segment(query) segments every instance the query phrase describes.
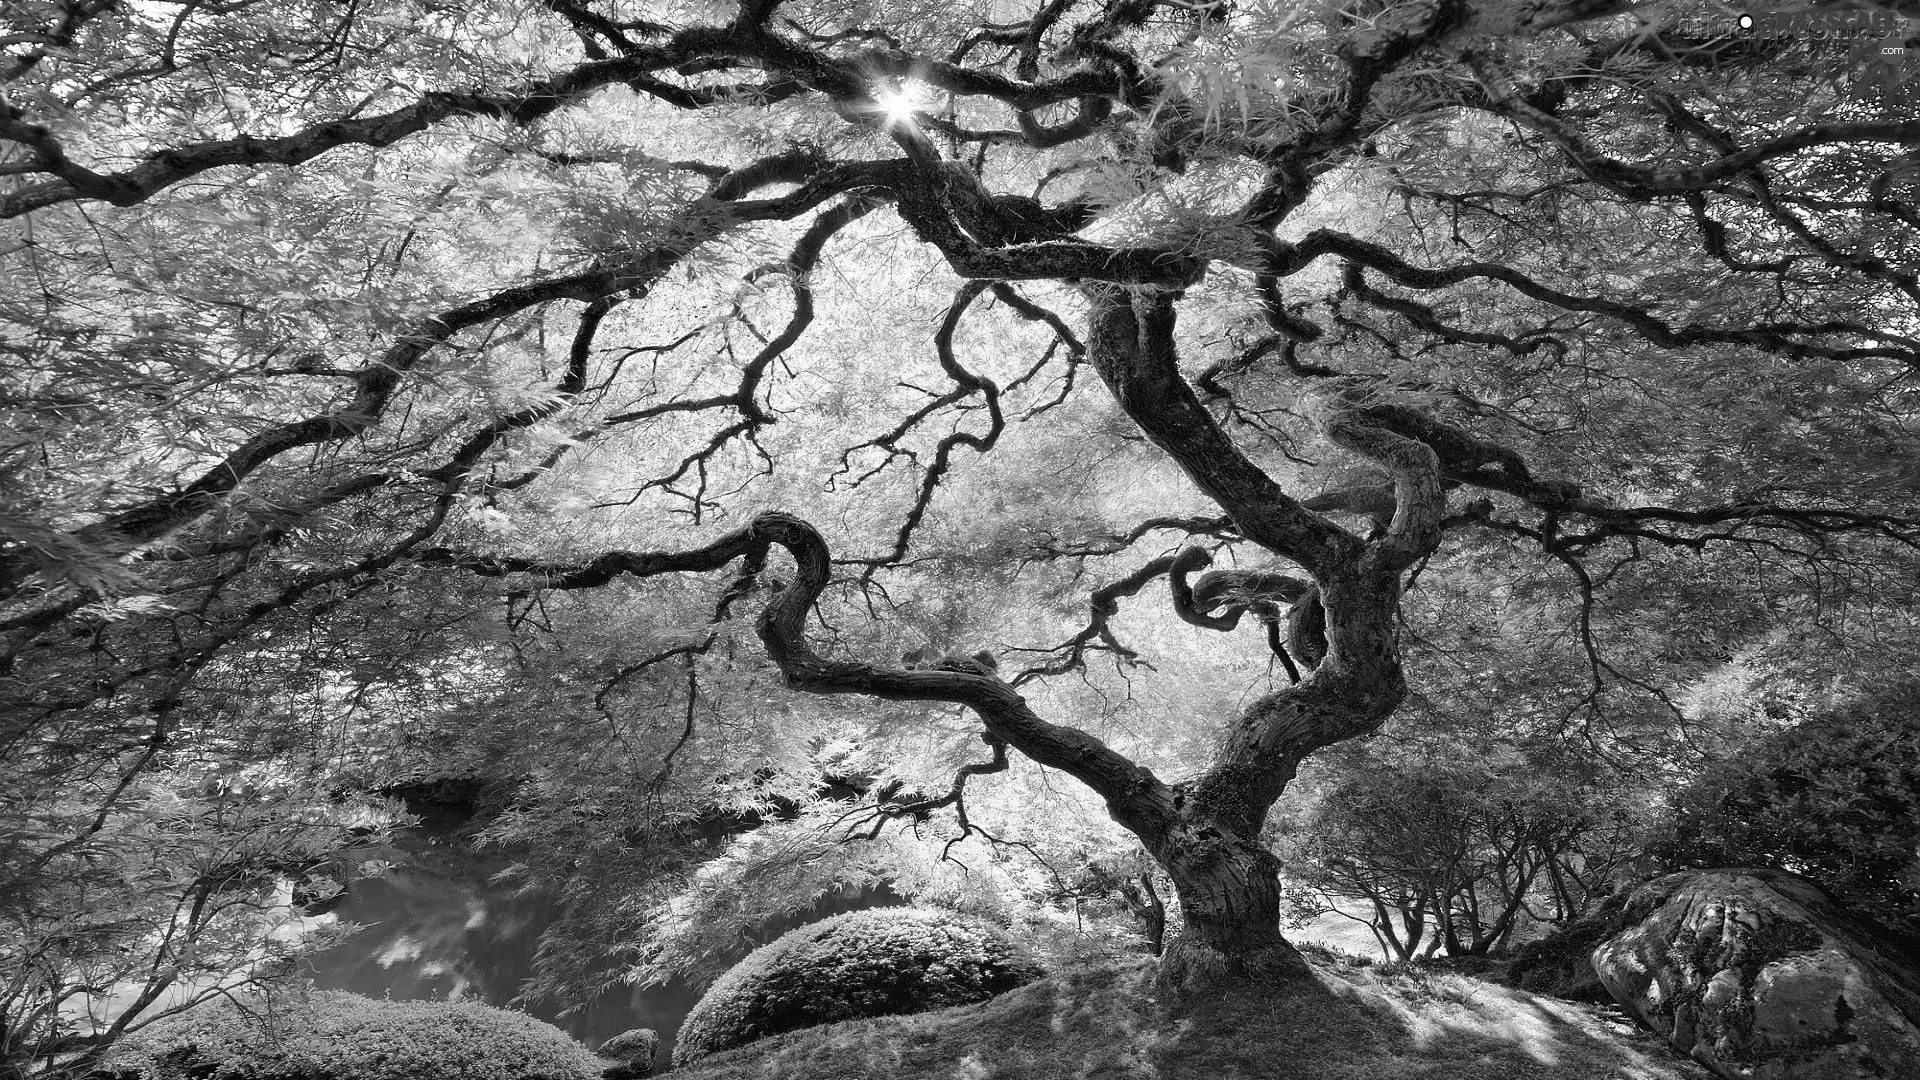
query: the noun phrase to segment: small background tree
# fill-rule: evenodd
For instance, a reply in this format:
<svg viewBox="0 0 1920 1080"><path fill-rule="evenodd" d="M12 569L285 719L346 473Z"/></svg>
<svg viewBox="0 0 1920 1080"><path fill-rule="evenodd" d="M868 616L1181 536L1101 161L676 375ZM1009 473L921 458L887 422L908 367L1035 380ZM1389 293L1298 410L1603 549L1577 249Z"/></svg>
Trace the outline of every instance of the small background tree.
<svg viewBox="0 0 1920 1080"><path fill-rule="evenodd" d="M1363 920L1388 955L1403 961L1434 956L1486 956L1582 916L1627 873L1638 839L1621 804L1601 787L1601 779L1574 761L1491 755L1469 762L1382 756L1372 747L1335 755L1326 765L1331 778L1300 817L1285 820L1280 849L1288 861L1296 924L1333 912Z"/></svg>

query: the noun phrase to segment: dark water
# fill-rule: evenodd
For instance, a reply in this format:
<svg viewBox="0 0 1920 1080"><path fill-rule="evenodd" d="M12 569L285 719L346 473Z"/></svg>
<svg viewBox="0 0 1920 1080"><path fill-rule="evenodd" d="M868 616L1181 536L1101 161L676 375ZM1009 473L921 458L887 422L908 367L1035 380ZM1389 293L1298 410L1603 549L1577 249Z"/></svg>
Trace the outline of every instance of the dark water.
<svg viewBox="0 0 1920 1080"><path fill-rule="evenodd" d="M354 882L332 914L363 928L339 945L309 957L315 986L393 1000L466 1000L507 1007L530 976L540 936L557 914L549 901L521 896L488 880L510 860L474 851L460 840L460 821L428 814L421 825L397 834L392 847L370 853L395 865L381 877ZM683 984L605 996L563 1018L564 1004L526 1007L524 1011L561 1027L591 1047L628 1029L647 1026L660 1034L664 1052L699 995Z"/></svg>
<svg viewBox="0 0 1920 1080"><path fill-rule="evenodd" d="M428 811L419 825L396 835L393 847L370 854L395 864L383 877L354 882L332 914L364 927L341 944L309 957L316 986L394 1000L458 999L506 1007L530 975L539 937L556 915L551 903L521 896L488 880L510 860L475 851L461 841L462 816ZM678 981L662 986L606 996L565 1017L557 1015L563 1005L525 1008L531 1014L560 1026L591 1047L632 1027L652 1028L661 1036L661 1061L699 994ZM888 890L847 898L769 933L847 910L904 903Z"/></svg>

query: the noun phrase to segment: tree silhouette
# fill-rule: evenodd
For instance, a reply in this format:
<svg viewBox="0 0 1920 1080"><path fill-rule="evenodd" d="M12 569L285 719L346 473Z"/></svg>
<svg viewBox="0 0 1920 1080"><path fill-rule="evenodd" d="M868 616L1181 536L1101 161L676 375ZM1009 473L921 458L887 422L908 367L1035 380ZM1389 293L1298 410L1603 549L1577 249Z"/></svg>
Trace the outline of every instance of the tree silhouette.
<svg viewBox="0 0 1920 1080"><path fill-rule="evenodd" d="M1844 96L1845 44L1698 28L1705 11L1612 4L1173 4L1145 0L861 9L753 0L736 7L509 0L459 10L402 0L345 8L261 0L214 8L59 0L6 43L2 217L18 223L7 259L9 494L0 559L10 814L39 815L56 788L76 799L26 863L85 846L153 778L197 757L273 757L212 721L303 634L339 650L300 671L464 655L422 628L502 603L517 627L561 593L602 590L704 626L747 616L788 686L808 694L961 705L981 724L992 758L961 769L946 795L883 805L882 814L964 813L966 784L1022 756L1090 787L1171 878L1180 914L1161 977L1176 992L1305 972L1279 928L1278 864L1259 838L1268 810L1316 750L1378 731L1407 698L1402 605L1409 581L1490 544L1569 575L1595 710L1610 688L1661 697L1700 667L1631 671L1609 660L1600 594L1621 575L1680 583L1692 558L1749 565L1792 602L1753 634L1830 625L1839 604L1886 638L1906 623L1910 584L1868 598L1867 579L1904 580L1917 546L1913 206L1894 186L1920 122ZM1184 623L1224 634L1257 622L1285 672L1232 715L1196 715L1215 747L1197 774L1169 780L1031 697L1100 656L1139 666L1116 621L1161 576ZM1002 665L891 661L917 645L888 589L947 588L1001 572L1007 596L1079 588L1085 621L1002 649ZM1184 477L1157 514L1089 521L1061 462L1094 479L1107 461ZM864 349L917 280L951 284L916 359ZM601 692L695 663L709 638L630 655ZM526 524L590 488L603 524L561 538ZM777 330L757 325L777 294L791 297Z"/></svg>

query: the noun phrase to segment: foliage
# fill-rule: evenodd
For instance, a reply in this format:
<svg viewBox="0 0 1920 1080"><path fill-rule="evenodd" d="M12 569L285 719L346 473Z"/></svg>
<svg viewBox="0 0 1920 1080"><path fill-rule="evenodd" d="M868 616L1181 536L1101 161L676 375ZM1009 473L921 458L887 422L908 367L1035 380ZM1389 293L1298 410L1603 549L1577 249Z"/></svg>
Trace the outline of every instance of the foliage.
<svg viewBox="0 0 1920 1080"><path fill-rule="evenodd" d="M1171 911L1177 911L1177 897L1167 897L1149 858L1134 848L1087 858L1060 894L1050 899L1073 902L1076 915L1104 916L1136 933L1149 954L1162 954Z"/></svg>
<svg viewBox="0 0 1920 1080"><path fill-rule="evenodd" d="M753 950L778 938L788 925L837 902L889 894L932 901L908 884L906 863L916 855L913 843L863 842L843 834L817 811L788 822L774 822L744 834L698 868L671 901L652 911L650 920L636 935L645 944L637 965L653 983L680 977L697 989L709 986Z"/></svg>
<svg viewBox="0 0 1920 1080"><path fill-rule="evenodd" d="M899 748L896 732L948 727L941 719L888 710L872 713L819 745L796 773L817 777L810 791L791 776L768 776L755 785L714 785L713 794L737 799L676 820L645 816L662 812L659 795L613 789L568 794L592 805L594 816L549 813L523 789L521 802L482 833L520 860L508 877L540 890L559 882L565 910L541 943L541 966L527 992L559 1003L578 1002L631 985L677 982L702 990L753 950L800 924L882 900L939 908L1015 929L1034 949L1048 956L1122 952L1132 937L1130 917L1105 894L1074 889L1075 872L1101 851L1114 858L1136 849L1074 790L1052 787L1039 770L1015 765L997 786L976 790L968 800L970 820L993 841L929 814L893 819L885 811L916 800L979 752L977 735L955 729L944 747ZM622 832L566 833L565 822L624 821Z"/></svg>
<svg viewBox="0 0 1920 1080"><path fill-rule="evenodd" d="M783 1032L849 1019L913 1013L984 1000L1038 978L1043 973L1022 947L995 928L943 912L911 908L853 912L795 930L753 952L714 984L685 1020L674 1049L674 1064L679 1067L714 1053Z"/></svg>
<svg viewBox="0 0 1920 1080"><path fill-rule="evenodd" d="M431 1076L465 1077L474 1080L595 1080L605 1064L559 1029L521 1013L469 1003L380 1001L342 992L316 991L305 995L237 998L207 1005L155 1025L121 1044L102 1067L106 1074L131 1080L183 1080L188 1077L239 1080L411 1080Z"/></svg>
<svg viewBox="0 0 1920 1080"><path fill-rule="evenodd" d="M315 927L302 917L299 907L337 894L354 876L378 869L350 861L351 848L380 842L395 813L385 806L333 801L301 784L249 784L243 776L207 776L197 787L175 788L149 777L137 780L102 814L100 791L81 785L56 793L16 785L0 796L13 827L0 837L0 952L10 972L0 987L0 1066L18 1073L83 1069L119 1037L249 986L272 987L288 979L299 954L338 938L338 928ZM170 776L183 787L196 773L182 767Z"/></svg>
<svg viewBox="0 0 1920 1080"><path fill-rule="evenodd" d="M916 827L873 821L874 807L824 799L789 820L771 822L737 838L697 869L670 902L655 910L639 935L645 943L635 967L655 983L677 976L698 987L707 985L751 951L817 909L882 894L1003 926L1014 926L1043 949L1048 930L1070 920L1048 902L1061 900L1056 865L1071 864L1078 854L1069 831L1039 828L1002 794L977 799L969 811L1007 847L954 835L931 823Z"/></svg>
<svg viewBox="0 0 1920 1080"><path fill-rule="evenodd" d="M1712 765L1674 795L1650 851L1675 868L1767 866L1811 877L1856 911L1920 937L1920 779L1920 682L1896 678L1802 715Z"/></svg>

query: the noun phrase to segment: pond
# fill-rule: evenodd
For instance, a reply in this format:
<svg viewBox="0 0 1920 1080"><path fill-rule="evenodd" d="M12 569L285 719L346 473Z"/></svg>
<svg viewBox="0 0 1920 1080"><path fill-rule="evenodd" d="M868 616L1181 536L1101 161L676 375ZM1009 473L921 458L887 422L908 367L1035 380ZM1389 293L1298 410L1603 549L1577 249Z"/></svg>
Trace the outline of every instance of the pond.
<svg viewBox="0 0 1920 1080"><path fill-rule="evenodd" d="M476 850L463 841L467 815L439 805L414 805L421 824L396 833L391 847L369 853L394 864L383 876L354 882L329 914L363 928L334 947L309 955L315 986L396 1000L467 1000L508 1006L530 974L541 934L557 914L551 902L522 896L489 880L511 860ZM663 986L604 996L590 1007L560 1018L558 1006L526 1008L530 1014L558 1025L592 1048L611 1036L636 1027L653 1028L660 1036L663 1061L681 1024L701 995L677 980ZM792 925L855 909L904 903L899 897L884 889L821 907Z"/></svg>

